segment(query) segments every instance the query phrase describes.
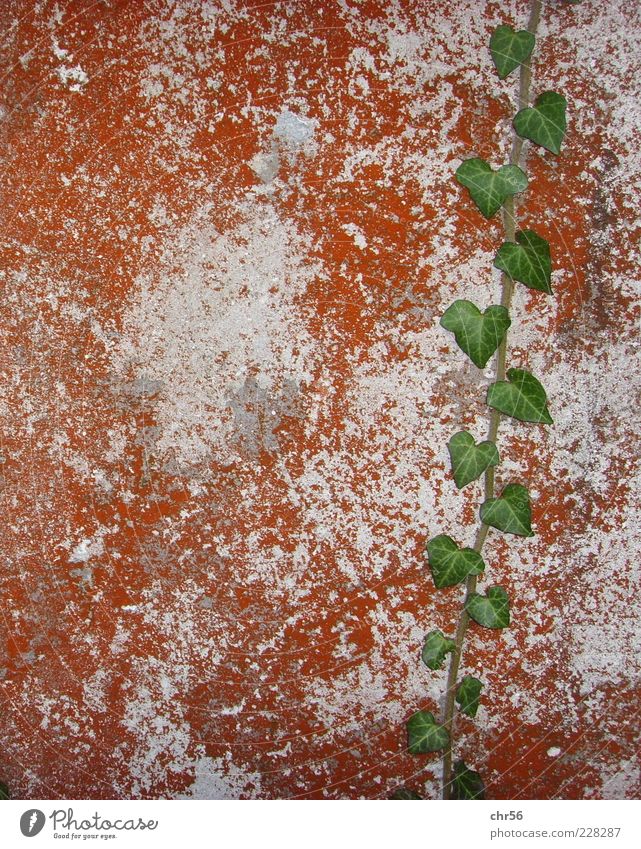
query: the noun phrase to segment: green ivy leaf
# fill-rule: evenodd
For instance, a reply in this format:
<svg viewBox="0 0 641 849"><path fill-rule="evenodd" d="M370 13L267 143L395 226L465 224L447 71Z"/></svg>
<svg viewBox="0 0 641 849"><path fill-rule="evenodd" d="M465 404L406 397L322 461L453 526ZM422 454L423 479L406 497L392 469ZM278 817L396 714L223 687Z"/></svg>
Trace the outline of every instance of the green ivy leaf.
<svg viewBox="0 0 641 849"><path fill-rule="evenodd" d="M511 323L508 311L505 307L498 305L489 306L483 314L472 302L465 300L457 300L448 307L440 321L441 326L454 334L457 344L470 358L477 367L483 369L500 344Z"/></svg>
<svg viewBox="0 0 641 849"><path fill-rule="evenodd" d="M4 782L0 782L0 800L8 800L11 798L9 788Z"/></svg>
<svg viewBox="0 0 641 849"><path fill-rule="evenodd" d="M514 118L513 125L519 136L530 140L555 154L559 153L566 128L566 113L567 101L563 96L553 91L549 91L541 94L536 100L534 106L520 110Z"/></svg>
<svg viewBox="0 0 641 849"><path fill-rule="evenodd" d="M441 534L429 541L427 545L427 554L435 586L439 589L460 583L470 575L478 575L484 571L485 564L480 554L471 548L459 548L449 536Z"/></svg>
<svg viewBox="0 0 641 849"><path fill-rule="evenodd" d="M488 589L486 596L476 593L470 595L466 603L466 609L472 619L483 627L501 629L507 627L510 622L509 600L506 592L502 586L493 586Z"/></svg>
<svg viewBox="0 0 641 849"><path fill-rule="evenodd" d="M551 259L549 243L532 230L525 230L517 233L516 238L517 244L506 242L501 246L494 259L494 266L508 274L510 278L522 283L531 288L551 294Z"/></svg>
<svg viewBox="0 0 641 849"><path fill-rule="evenodd" d="M481 505L480 514L482 522L504 532L527 537L534 536L531 527L531 513L528 489L520 484L508 484L503 490L500 497L488 499Z"/></svg>
<svg viewBox="0 0 641 849"><path fill-rule="evenodd" d="M500 25L494 31L490 40L490 49L493 61L497 69L500 79L504 79L516 68L527 60L531 54L535 44L535 36L527 30L516 31L509 25Z"/></svg>
<svg viewBox="0 0 641 849"><path fill-rule="evenodd" d="M508 197L523 191L527 188L528 182L527 175L516 165L505 165L494 171L486 161L480 158L472 158L463 162L456 171L456 177L459 183L468 189L474 202L484 216L489 219L497 212Z"/></svg>
<svg viewBox="0 0 641 849"><path fill-rule="evenodd" d="M495 443L486 440L476 444L471 434L466 431L460 431L452 436L448 443L448 451L450 455L453 476L457 487L461 489L469 483L477 479L484 473L486 469L499 463L499 453Z"/></svg>
<svg viewBox="0 0 641 849"><path fill-rule="evenodd" d="M524 422L552 424L553 420L547 407L547 395L541 383L528 371L516 368L512 368L507 371L507 381L498 381L490 385L487 390L486 403L500 412Z"/></svg>
<svg viewBox="0 0 641 849"><path fill-rule="evenodd" d="M447 731L436 723L432 713L425 711L418 711L407 721L408 737L408 751L412 754L423 754L440 751L448 745L450 739Z"/></svg>
<svg viewBox="0 0 641 849"><path fill-rule="evenodd" d="M482 779L479 773L467 767L464 761L458 761L454 764L453 787L453 798L457 800L481 800L485 799L485 787Z"/></svg>
<svg viewBox="0 0 641 849"><path fill-rule="evenodd" d="M424 798L414 791L404 787L396 790L390 797L391 800L420 800Z"/></svg>
<svg viewBox="0 0 641 849"><path fill-rule="evenodd" d="M447 654L452 652L456 649L456 644L452 639L446 638L440 630L434 630L426 636L422 653L422 659L426 666L432 670L436 670L440 668Z"/></svg>
<svg viewBox="0 0 641 849"><path fill-rule="evenodd" d="M475 717L479 706L480 695L483 685L480 680L472 676L467 675L462 678L456 693L456 701L459 705L461 712L471 717Z"/></svg>

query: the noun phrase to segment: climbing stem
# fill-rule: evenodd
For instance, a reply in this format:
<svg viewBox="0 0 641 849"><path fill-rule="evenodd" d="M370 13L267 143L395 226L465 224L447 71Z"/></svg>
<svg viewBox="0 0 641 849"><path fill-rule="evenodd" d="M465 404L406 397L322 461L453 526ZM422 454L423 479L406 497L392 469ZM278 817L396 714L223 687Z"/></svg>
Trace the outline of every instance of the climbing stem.
<svg viewBox="0 0 641 849"><path fill-rule="evenodd" d="M450 742L443 755L442 764L443 799L452 799L453 783L452 763L454 739L455 700L459 668L461 663L465 637L470 619L467 609L467 601L477 588L477 575L467 577L465 588L465 597L456 629L455 646L450 656L442 723L449 733ZM516 231L516 211L514 197L510 196L503 205L502 220L505 241L514 242ZM525 109L530 103L531 71L531 60L521 65L518 98L518 110ZM506 371L507 332L495 354L494 369L495 380L504 380ZM542 0L531 0L527 30L535 36L541 16ZM514 132L510 160L510 164L522 167L524 163L523 139ZM507 274L503 273L501 277L501 305L509 310L512 299L514 284ZM487 440L496 442L501 416L497 410L491 410ZM494 468L489 466L484 475L484 500L494 497ZM489 532L489 526L482 522L476 534L474 550L480 553Z"/></svg>

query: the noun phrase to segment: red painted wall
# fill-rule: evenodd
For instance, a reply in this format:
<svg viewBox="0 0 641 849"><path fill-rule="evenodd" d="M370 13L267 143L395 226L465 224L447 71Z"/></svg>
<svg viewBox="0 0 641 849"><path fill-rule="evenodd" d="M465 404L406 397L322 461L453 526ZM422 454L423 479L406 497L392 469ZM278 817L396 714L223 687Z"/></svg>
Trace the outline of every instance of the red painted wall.
<svg viewBox="0 0 641 849"><path fill-rule="evenodd" d="M307 2L272 4L191 0L37 3L17 0L2 4L0 350L1 474L0 776L18 797L379 798L403 783L437 797L439 761L406 754L405 719L420 707L438 712L445 679L419 662L423 636L435 627L452 633L463 591L436 591L422 555L426 539L443 532L471 545L482 489L455 490L445 443L462 426L484 439L489 412L482 401L490 378L469 363L437 321L454 298L496 302L500 282L490 265L502 238L499 221L485 222L452 177L461 159L478 154L498 166L508 155L517 79L498 80L486 44L498 23L526 24L527 2ZM575 7L552 1L545 6L533 71L533 94L555 88L570 101L567 140L559 156L529 150L530 189L519 198L518 219L550 240L554 259L554 297L518 287L508 361L530 369L545 382L555 425L549 429L503 421L498 485L515 480L530 486L537 537L528 541L489 535L487 584L502 583L512 596L513 625L504 632L470 631L463 667L486 683L477 720L459 720L459 753L482 773L493 798L617 798L638 796L639 653L638 402L639 8L587 1Z"/></svg>

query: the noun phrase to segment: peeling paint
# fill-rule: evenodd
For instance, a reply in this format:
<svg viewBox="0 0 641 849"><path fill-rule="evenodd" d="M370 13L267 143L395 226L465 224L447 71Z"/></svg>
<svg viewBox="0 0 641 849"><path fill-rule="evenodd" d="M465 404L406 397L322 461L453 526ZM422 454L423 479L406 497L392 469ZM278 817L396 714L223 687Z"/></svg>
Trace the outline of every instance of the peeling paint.
<svg viewBox="0 0 641 849"><path fill-rule="evenodd" d="M462 426L480 440L488 428L484 392L492 374L472 367L437 322L457 296L489 305L499 292L491 261L502 237L498 224L481 220L451 178L458 162L474 153L498 164L507 154L515 84L497 80L487 53L488 34L500 22L523 25L526 2L351 1L249 6L230 0L162 0L36 9L21 1L3 10L2 164L1 371L2 590L0 775L20 798L382 798L403 782L437 796L439 763L406 755L404 722L418 707L438 711L445 678L420 665L422 639L432 627L450 628L462 599L461 587L437 594L425 565L424 541L442 531L468 546L473 538L480 484L459 493L450 479L446 442ZM487 546L488 580L505 585L512 597L513 627L497 636L472 628L463 670L484 679L484 696L475 722L460 717L461 754L483 772L492 798L631 798L640 795L635 716L641 685L641 644L631 600L639 595L638 369L639 9L584 3L568 9L546 4L534 75L537 91L558 86L571 103L568 140L559 158L530 152L532 190L518 201L522 224L539 227L553 247L555 297L517 288L510 339L510 361L543 377L556 425L537 430L508 420L501 424L498 486L515 479L530 486L537 537L514 545L491 533Z"/></svg>

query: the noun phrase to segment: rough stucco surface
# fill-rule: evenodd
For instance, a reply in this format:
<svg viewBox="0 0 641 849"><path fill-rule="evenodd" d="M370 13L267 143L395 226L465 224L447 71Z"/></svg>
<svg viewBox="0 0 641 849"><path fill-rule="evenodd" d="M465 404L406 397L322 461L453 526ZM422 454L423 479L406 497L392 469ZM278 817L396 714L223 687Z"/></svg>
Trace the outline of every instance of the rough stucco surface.
<svg viewBox="0 0 641 849"><path fill-rule="evenodd" d="M474 539L481 485L457 492L450 476L445 442L462 426L484 439L489 415L482 398L492 375L472 367L437 321L457 296L487 306L499 297L492 259L503 238L499 221L484 222L451 176L462 159L477 154L498 165L508 156L516 79L497 80L486 46L497 23L525 25L528 3L422 0L245 3L234 0L167 0L51 3L10 0L1 6L1 454L0 776L21 797L380 798L402 783L438 795L438 761L406 754L405 719L419 707L439 712L445 674L427 671L418 658L424 635L435 626L451 633L463 590L436 591L422 555L426 539L444 531L466 546ZM490 533L483 586L500 582L512 598L513 625L503 633L471 628L463 668L486 682L478 718L459 720L460 754L483 773L493 798L627 798L641 793L638 738L641 667L638 476L641 7L588 1L576 6L545 4L532 93L556 88L570 101L568 139L559 157L529 149L530 188L519 200L519 220L551 241L555 296L517 288L508 360L543 379L556 425L548 429L507 420L501 424L498 486L515 480L531 487L536 538L521 540Z"/></svg>

